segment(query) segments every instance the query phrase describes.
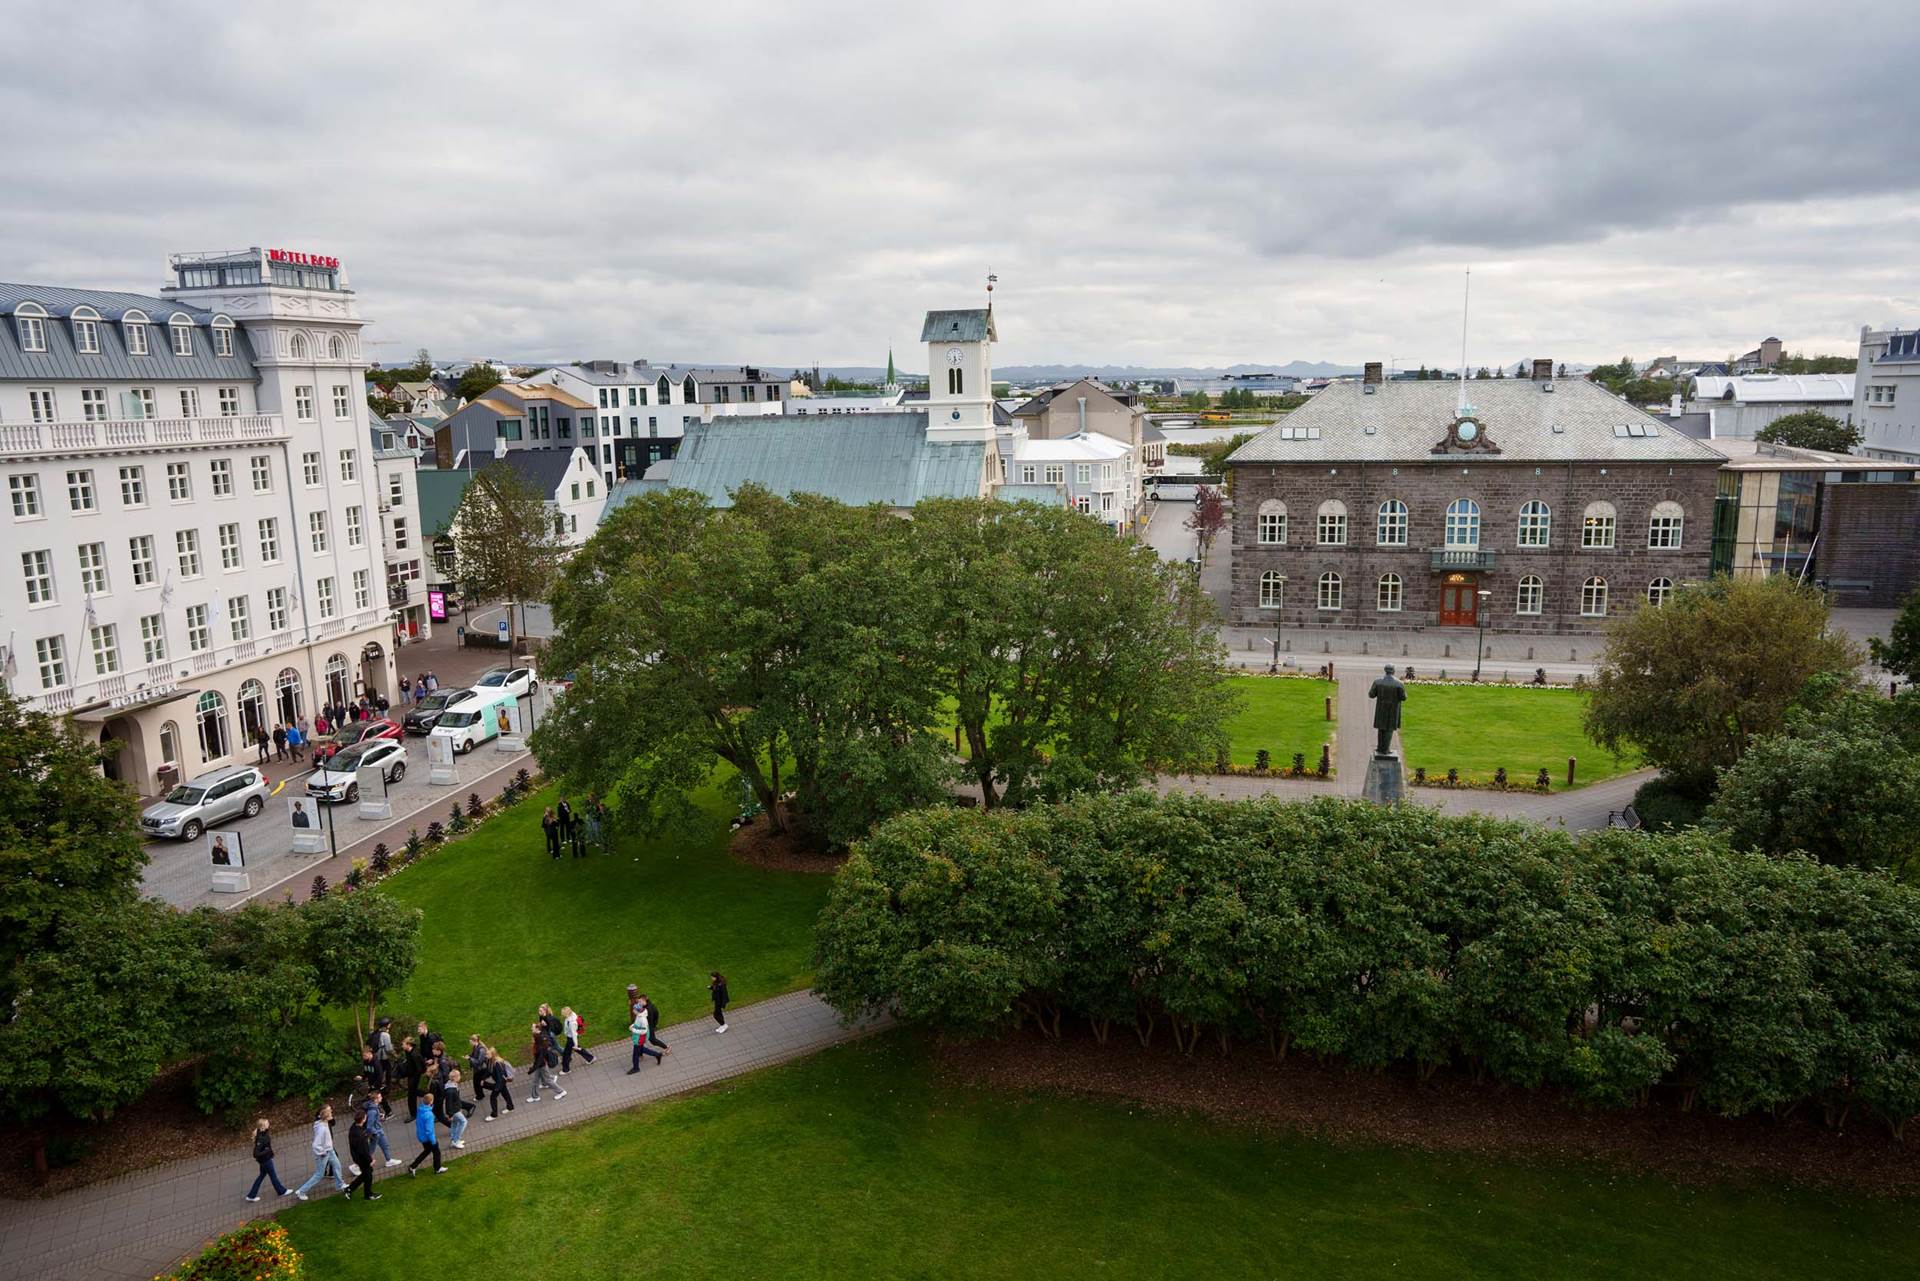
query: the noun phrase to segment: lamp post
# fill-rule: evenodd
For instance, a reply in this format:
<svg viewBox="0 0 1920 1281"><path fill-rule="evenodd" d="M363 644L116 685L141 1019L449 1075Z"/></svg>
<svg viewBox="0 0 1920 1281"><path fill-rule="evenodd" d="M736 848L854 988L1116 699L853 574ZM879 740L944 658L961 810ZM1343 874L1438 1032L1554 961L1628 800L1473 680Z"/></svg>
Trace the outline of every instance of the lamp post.
<svg viewBox="0 0 1920 1281"><path fill-rule="evenodd" d="M1476 683L1480 680L1484 653L1484 637L1487 603L1493 592L1487 589L1478 589L1476 593L1478 606L1476 611L1478 628L1478 634L1476 648L1476 663L1473 679Z"/></svg>
<svg viewBox="0 0 1920 1281"><path fill-rule="evenodd" d="M1277 575L1277 586L1275 610L1275 635L1273 641L1273 653L1270 674L1277 674L1282 641L1284 590L1288 577L1282 573Z"/></svg>

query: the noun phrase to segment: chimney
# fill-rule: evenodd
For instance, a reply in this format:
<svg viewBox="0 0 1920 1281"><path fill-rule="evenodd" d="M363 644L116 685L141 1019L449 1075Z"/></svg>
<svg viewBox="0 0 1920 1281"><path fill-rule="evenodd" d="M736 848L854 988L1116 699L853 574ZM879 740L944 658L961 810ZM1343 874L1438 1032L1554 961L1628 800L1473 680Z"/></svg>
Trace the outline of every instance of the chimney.
<svg viewBox="0 0 1920 1281"><path fill-rule="evenodd" d="M1383 363L1376 361L1365 362L1362 382L1366 385L1380 385L1383 381Z"/></svg>
<svg viewBox="0 0 1920 1281"><path fill-rule="evenodd" d="M1087 428L1086 408L1087 402L1087 397L1078 397L1079 434L1084 435Z"/></svg>
<svg viewBox="0 0 1920 1281"><path fill-rule="evenodd" d="M1676 419L1682 415L1683 409L1683 398L1681 394L1676 392L1670 397L1669 416Z"/></svg>
<svg viewBox="0 0 1920 1281"><path fill-rule="evenodd" d="M1534 358L1531 364L1532 372L1531 376L1533 381L1547 381L1553 379L1554 363L1551 358Z"/></svg>

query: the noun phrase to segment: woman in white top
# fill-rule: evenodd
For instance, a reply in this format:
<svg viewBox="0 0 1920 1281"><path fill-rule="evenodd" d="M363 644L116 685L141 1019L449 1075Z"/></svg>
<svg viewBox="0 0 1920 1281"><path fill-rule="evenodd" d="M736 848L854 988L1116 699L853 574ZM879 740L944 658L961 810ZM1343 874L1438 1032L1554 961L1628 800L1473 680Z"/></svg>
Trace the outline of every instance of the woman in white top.
<svg viewBox="0 0 1920 1281"><path fill-rule="evenodd" d="M582 1045L579 1040L581 1021L577 1013L569 1006L562 1006L563 1040L562 1063L561 1070L563 1075L570 1071L573 1056L577 1051L586 1064L590 1065L596 1061L593 1053Z"/></svg>

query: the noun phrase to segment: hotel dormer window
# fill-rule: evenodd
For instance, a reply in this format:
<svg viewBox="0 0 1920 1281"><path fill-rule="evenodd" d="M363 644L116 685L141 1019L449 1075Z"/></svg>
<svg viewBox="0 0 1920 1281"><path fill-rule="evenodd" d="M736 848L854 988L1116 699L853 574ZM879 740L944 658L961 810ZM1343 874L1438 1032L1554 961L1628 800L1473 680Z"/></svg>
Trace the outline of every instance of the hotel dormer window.
<svg viewBox="0 0 1920 1281"><path fill-rule="evenodd" d="M215 356L230 357L234 355L233 331L233 323L225 317L216 317L211 327Z"/></svg>
<svg viewBox="0 0 1920 1281"><path fill-rule="evenodd" d="M145 313L137 310L130 310L122 318L126 347L129 355L142 356L149 354L147 327L149 321Z"/></svg>
<svg viewBox="0 0 1920 1281"><path fill-rule="evenodd" d="M99 335L100 314L90 307L76 307L71 315L75 348L79 354L98 354L100 350Z"/></svg>
<svg viewBox="0 0 1920 1281"><path fill-rule="evenodd" d="M43 352L47 351L46 334L46 312L38 304L23 303L16 309L15 316L18 337L22 350L28 352Z"/></svg>
<svg viewBox="0 0 1920 1281"><path fill-rule="evenodd" d="M170 340L173 354L183 357L193 356L192 325L183 318L175 318L169 321Z"/></svg>
<svg viewBox="0 0 1920 1281"><path fill-rule="evenodd" d="M304 360L308 358L309 352L309 344L305 334L295 333L289 339L289 353L291 358L295 360Z"/></svg>
<svg viewBox="0 0 1920 1281"><path fill-rule="evenodd" d="M331 335L328 341L328 359L336 361L344 360L346 356L344 340L338 335Z"/></svg>

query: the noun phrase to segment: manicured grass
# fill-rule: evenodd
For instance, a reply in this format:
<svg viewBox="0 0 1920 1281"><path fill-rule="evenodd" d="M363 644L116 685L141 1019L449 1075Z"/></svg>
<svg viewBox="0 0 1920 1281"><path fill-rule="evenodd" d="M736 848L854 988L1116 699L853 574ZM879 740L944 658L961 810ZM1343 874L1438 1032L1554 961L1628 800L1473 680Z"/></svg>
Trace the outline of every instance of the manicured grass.
<svg viewBox="0 0 1920 1281"><path fill-rule="evenodd" d="M1227 678L1228 687L1240 701L1240 710L1229 720L1227 728L1231 743L1230 759L1234 765L1253 766L1259 749L1270 751L1272 769L1288 768L1295 753L1303 754L1307 768L1314 768L1335 724L1325 716L1325 700L1336 695L1336 683L1310 678L1235 676Z"/></svg>
<svg viewBox="0 0 1920 1281"><path fill-rule="evenodd" d="M1580 722L1586 695L1570 689L1413 684L1403 711L1402 744L1407 771L1423 766L1430 778L1443 778L1449 768L1458 768L1463 779L1488 780L1503 766L1514 785L1530 785L1540 767L1547 768L1556 790L1565 788L1567 758L1577 757L1576 786L1595 782L1640 767L1637 758L1614 758L1587 737Z"/></svg>
<svg viewBox="0 0 1920 1281"><path fill-rule="evenodd" d="M543 807L557 798L551 789L488 821L477 832L382 884L380 890L424 910L419 964L410 982L383 1003L396 1020L425 1016L451 1049L464 1054L470 1032L502 1047L516 1064L524 1062L529 1026L539 1003L569 1004L587 1016L589 1043L617 1039L626 1031L625 985L638 982L669 1022L698 1017L707 1006L708 971L725 972L734 1001L750 1001L805 986L810 976L812 925L823 903L831 877L757 870L729 856L722 787L702 792L699 826L686 834L619 840L613 854L552 861L546 856L539 821Z"/></svg>
<svg viewBox="0 0 1920 1281"><path fill-rule="evenodd" d="M666 1102L462 1159L442 1178L386 1181L381 1204L325 1198L281 1214L313 1281L372 1281L415 1276L421 1259L554 1276L615 1277L662 1267L678 1278L1008 1277L1573 1278L1883 1278L1909 1274L1920 1240L1920 1219L1911 1204L1756 1187L1689 1189L1596 1166L1524 1164L1257 1135L1117 1104L938 1087L915 1043L897 1033Z"/></svg>

